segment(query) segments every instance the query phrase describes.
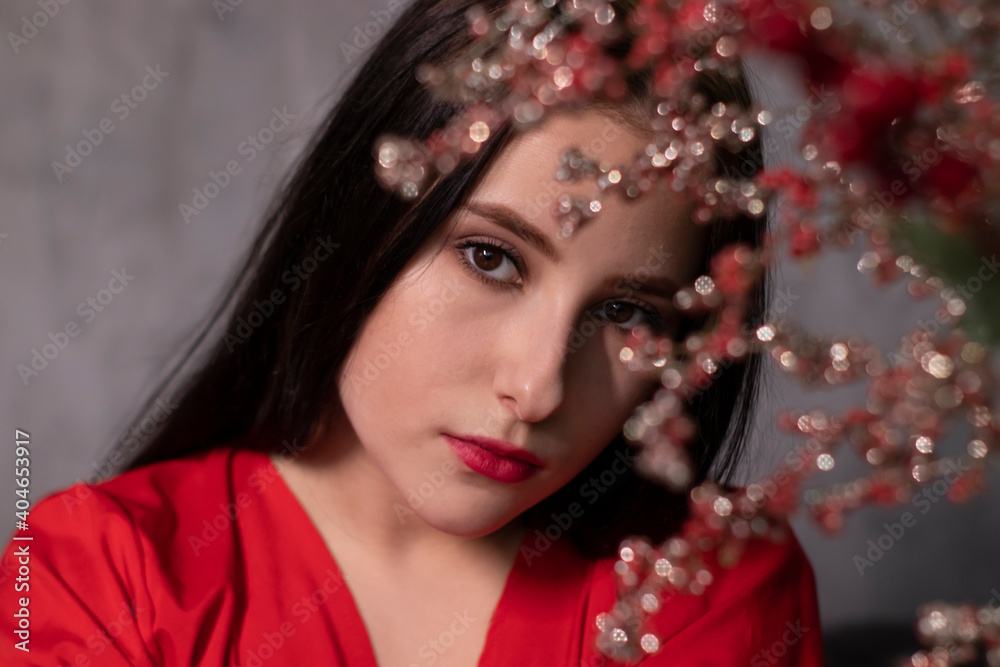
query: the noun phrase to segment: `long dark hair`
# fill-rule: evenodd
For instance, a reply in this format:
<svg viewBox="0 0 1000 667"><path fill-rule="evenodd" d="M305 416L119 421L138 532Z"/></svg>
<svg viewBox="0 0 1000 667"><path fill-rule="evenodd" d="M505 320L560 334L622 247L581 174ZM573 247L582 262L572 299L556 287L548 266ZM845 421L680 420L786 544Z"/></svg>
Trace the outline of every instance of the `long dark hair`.
<svg viewBox="0 0 1000 667"><path fill-rule="evenodd" d="M260 231L241 266L179 360L151 394L139 416L151 414L171 386L181 378L169 416L143 438L122 439L105 461L125 461L122 471L227 445L277 451L286 443L310 443L337 396L337 374L367 316L410 259L473 190L481 175L513 134L509 126L493 133L474 158L466 161L412 203L385 192L375 178L372 152L378 136L388 133L424 139L462 109L459 104L435 98L417 79L417 69L423 62L447 63L471 43L466 11L477 4L497 16L508 0L416 0L388 31L323 122L273 200ZM643 478L629 465L587 510L583 517L575 518L569 534L582 552L595 557L612 553L623 535L638 533L661 539L677 529L686 512L685 498ZM713 465L723 479L732 473L743 451L757 391L759 358L753 355L733 364L689 403L699 428L699 442L694 445L697 480L706 479ZM615 458L632 451L620 433L580 476L525 514L523 520L542 529L579 497L580 484L610 468ZM748 218L713 223L703 268L717 249L736 241L760 245L764 223ZM748 87L706 74L701 91L711 100L750 106ZM745 154L717 156L719 168L749 176L760 166L759 136ZM630 79L632 101L644 99L651 80L648 73ZM749 320L759 322L766 305L764 284L756 291ZM618 3L621 12L635 1ZM185 376L189 363L197 368Z"/></svg>

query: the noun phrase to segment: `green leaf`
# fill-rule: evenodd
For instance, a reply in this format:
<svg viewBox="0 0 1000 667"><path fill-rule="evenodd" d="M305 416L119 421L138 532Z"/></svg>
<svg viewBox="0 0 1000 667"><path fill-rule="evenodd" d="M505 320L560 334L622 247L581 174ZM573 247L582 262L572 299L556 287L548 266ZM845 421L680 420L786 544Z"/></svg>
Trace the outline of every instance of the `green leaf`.
<svg viewBox="0 0 1000 667"><path fill-rule="evenodd" d="M897 254L909 254L919 263L925 265L954 289L967 305L966 313L961 317L961 325L969 338L987 345L1000 344L1000 281L997 277L1000 266L995 255L983 255L973 240L961 234L946 232L929 220L914 222L900 220L894 227Z"/></svg>

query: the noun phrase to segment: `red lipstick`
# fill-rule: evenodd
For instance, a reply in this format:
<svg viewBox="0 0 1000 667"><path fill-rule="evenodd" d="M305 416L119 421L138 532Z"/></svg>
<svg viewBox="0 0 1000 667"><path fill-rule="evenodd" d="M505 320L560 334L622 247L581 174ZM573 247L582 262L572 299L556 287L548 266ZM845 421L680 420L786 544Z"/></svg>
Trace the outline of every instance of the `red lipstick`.
<svg viewBox="0 0 1000 667"><path fill-rule="evenodd" d="M544 466L540 459L525 450L503 441L475 436L455 436L444 434L445 439L456 454L469 468L492 479L507 483L520 482L530 477Z"/></svg>

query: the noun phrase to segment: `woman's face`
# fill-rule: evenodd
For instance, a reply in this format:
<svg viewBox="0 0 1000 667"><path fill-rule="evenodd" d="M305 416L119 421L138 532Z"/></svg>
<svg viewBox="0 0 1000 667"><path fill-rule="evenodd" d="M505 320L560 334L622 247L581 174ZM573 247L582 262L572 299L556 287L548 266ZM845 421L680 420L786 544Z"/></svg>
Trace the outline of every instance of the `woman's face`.
<svg viewBox="0 0 1000 667"><path fill-rule="evenodd" d="M360 446L399 497L399 503L432 526L450 534L475 537L491 533L566 484L609 444L636 406L648 398L655 382L631 371L618 358L629 328L642 324L668 332L678 319L671 305L672 291L696 277L704 247L704 230L690 222L691 202L659 181L655 190L632 201L616 195L606 197L601 212L565 240L552 210L555 197L564 192L589 199L597 190L593 179L562 183L554 178L563 152L576 146L590 158L619 166L630 162L648 139L600 112L552 115L540 126L518 137L500 154L471 197L407 265L366 322L341 370L339 388L344 410ZM460 440L475 437L493 438L535 456L541 465L524 464Z"/></svg>

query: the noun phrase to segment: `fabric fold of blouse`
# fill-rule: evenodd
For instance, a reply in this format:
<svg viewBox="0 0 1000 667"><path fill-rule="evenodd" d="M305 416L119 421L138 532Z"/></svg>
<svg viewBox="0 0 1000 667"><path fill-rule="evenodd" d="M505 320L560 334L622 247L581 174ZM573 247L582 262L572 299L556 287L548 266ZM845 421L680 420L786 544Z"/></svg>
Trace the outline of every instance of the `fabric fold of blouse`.
<svg viewBox="0 0 1000 667"><path fill-rule="evenodd" d="M368 634L347 583L316 528L264 452L222 446L206 452L133 470L98 485L77 484L43 498L28 514L29 529L17 532L0 558L0 614L3 636L0 665L136 667L193 665L377 667ZM790 529L788 541L779 544L754 539L734 569L714 569L714 581L703 596L672 595L651 622L663 645L640 664L650 667L699 665L808 666L823 664L814 572ZM568 539L557 539L542 551L534 548L538 535L528 533L489 624L479 666L599 667L617 665L595 651L596 615L612 609L615 599L612 558L591 561L579 555ZM434 664L437 655L430 651L413 657L418 667Z"/></svg>

